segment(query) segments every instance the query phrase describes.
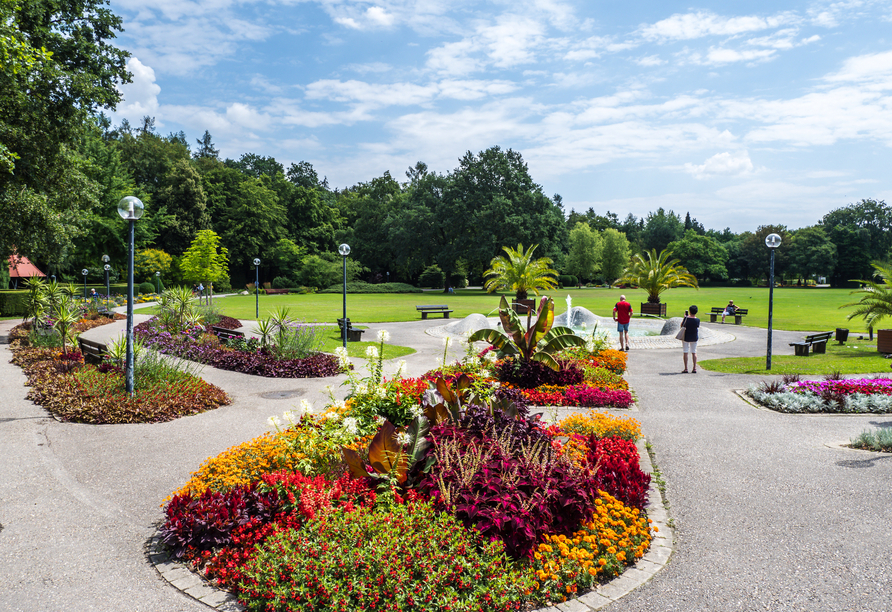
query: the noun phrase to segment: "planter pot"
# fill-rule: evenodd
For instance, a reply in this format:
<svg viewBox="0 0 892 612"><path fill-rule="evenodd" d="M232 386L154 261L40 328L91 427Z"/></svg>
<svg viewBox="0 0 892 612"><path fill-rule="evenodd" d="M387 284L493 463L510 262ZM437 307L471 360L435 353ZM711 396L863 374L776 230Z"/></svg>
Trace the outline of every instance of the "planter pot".
<svg viewBox="0 0 892 612"><path fill-rule="evenodd" d="M846 342L849 334L849 329L840 328L836 328L835 337L836 341L842 344Z"/></svg>
<svg viewBox="0 0 892 612"><path fill-rule="evenodd" d="M879 353L892 354L892 329L881 329L877 331L877 349Z"/></svg>
<svg viewBox="0 0 892 612"><path fill-rule="evenodd" d="M653 315L663 317L667 315L667 303L647 303L641 303L640 308L640 313L644 315Z"/></svg>
<svg viewBox="0 0 892 612"><path fill-rule="evenodd" d="M511 308L518 314L526 314L530 312L535 312L536 303L536 299L525 299L521 300L516 300L511 303Z"/></svg>

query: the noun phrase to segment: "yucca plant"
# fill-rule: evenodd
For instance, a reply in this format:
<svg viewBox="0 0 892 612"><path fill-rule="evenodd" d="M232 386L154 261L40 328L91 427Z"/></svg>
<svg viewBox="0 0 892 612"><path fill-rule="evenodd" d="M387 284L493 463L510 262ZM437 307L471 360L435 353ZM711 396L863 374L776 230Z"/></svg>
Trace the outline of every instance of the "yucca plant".
<svg viewBox="0 0 892 612"><path fill-rule="evenodd" d="M538 361L555 370L560 370L560 365L553 355L558 351L573 346L581 346L585 343L584 339L576 335L569 327L553 327L554 319L554 303L550 297L542 297L535 318L531 320L529 328L525 329L521 319L509 306L503 295L500 302L499 315L503 329L494 329L488 328L476 331L468 338L468 342L487 341L503 356L515 355L525 361Z"/></svg>
<svg viewBox="0 0 892 612"><path fill-rule="evenodd" d="M37 319L43 316L47 307L47 302L44 288L46 283L39 276L33 276L26 279L24 284L28 292L23 320L32 319L32 326L36 325Z"/></svg>
<svg viewBox="0 0 892 612"><path fill-rule="evenodd" d="M530 290L538 296L540 290L552 289L557 287L557 279L558 273L552 267L553 261L547 257L533 259L533 253L538 246L534 244L524 251L522 245L518 244L517 249L503 247L506 255L496 256L490 263L491 267L483 275L489 279L485 282L484 288L490 293L502 290L515 292L517 301L527 299Z"/></svg>
<svg viewBox="0 0 892 612"><path fill-rule="evenodd" d="M68 295L62 295L53 314L54 320L54 327L58 330L61 337L63 354L67 352L66 347L66 342L70 339L73 346L74 338L72 334L73 327L80 317L81 311L74 298Z"/></svg>
<svg viewBox="0 0 892 612"><path fill-rule="evenodd" d="M698 281L687 269L680 265L680 260L671 258L671 250L665 249L658 254L654 248L642 254L637 254L616 283L636 286L648 292L648 303L660 303L660 295L668 289L678 287L691 287L698 288Z"/></svg>
<svg viewBox="0 0 892 612"><path fill-rule="evenodd" d="M876 271L876 275L880 277L881 283L874 280L854 280L862 285L861 289L853 291L850 294L863 294L859 301L840 306L840 308L855 307L854 311L847 316L848 320L861 316L868 328L874 328L882 319L892 316L892 264L872 263L873 267Z"/></svg>

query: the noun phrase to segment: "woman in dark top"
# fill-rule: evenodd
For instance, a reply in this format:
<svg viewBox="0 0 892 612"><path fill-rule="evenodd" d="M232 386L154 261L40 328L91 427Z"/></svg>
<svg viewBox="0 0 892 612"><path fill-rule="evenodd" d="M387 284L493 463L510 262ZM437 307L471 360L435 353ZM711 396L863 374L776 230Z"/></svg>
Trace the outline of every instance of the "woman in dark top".
<svg viewBox="0 0 892 612"><path fill-rule="evenodd" d="M697 362L696 347L699 337L699 332L700 320L696 316L698 309L697 305L692 305L689 310L685 312L685 316L681 324L685 331L683 343L683 351L684 369L681 373L688 373L688 353L690 352L692 356L692 373L697 373Z"/></svg>

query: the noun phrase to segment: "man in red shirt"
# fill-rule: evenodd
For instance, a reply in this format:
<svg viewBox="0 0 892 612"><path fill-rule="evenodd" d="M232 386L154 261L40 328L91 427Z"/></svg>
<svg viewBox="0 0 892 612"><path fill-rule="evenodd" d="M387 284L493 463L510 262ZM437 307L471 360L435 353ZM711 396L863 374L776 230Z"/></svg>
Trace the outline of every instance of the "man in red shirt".
<svg viewBox="0 0 892 612"><path fill-rule="evenodd" d="M619 333L620 346L618 350L623 350L627 351L630 349L628 332L630 320L632 315L632 306L626 300L625 296L621 294L620 301L615 306L613 310L613 318L617 323L617 329Z"/></svg>

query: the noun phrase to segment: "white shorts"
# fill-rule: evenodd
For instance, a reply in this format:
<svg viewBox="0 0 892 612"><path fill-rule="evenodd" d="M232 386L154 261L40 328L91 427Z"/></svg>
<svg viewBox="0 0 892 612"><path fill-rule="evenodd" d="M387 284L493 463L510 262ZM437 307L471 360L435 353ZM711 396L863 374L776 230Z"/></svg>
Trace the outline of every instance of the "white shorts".
<svg viewBox="0 0 892 612"><path fill-rule="evenodd" d="M688 353L696 354L697 341L687 342L683 341L683 353L687 354Z"/></svg>

